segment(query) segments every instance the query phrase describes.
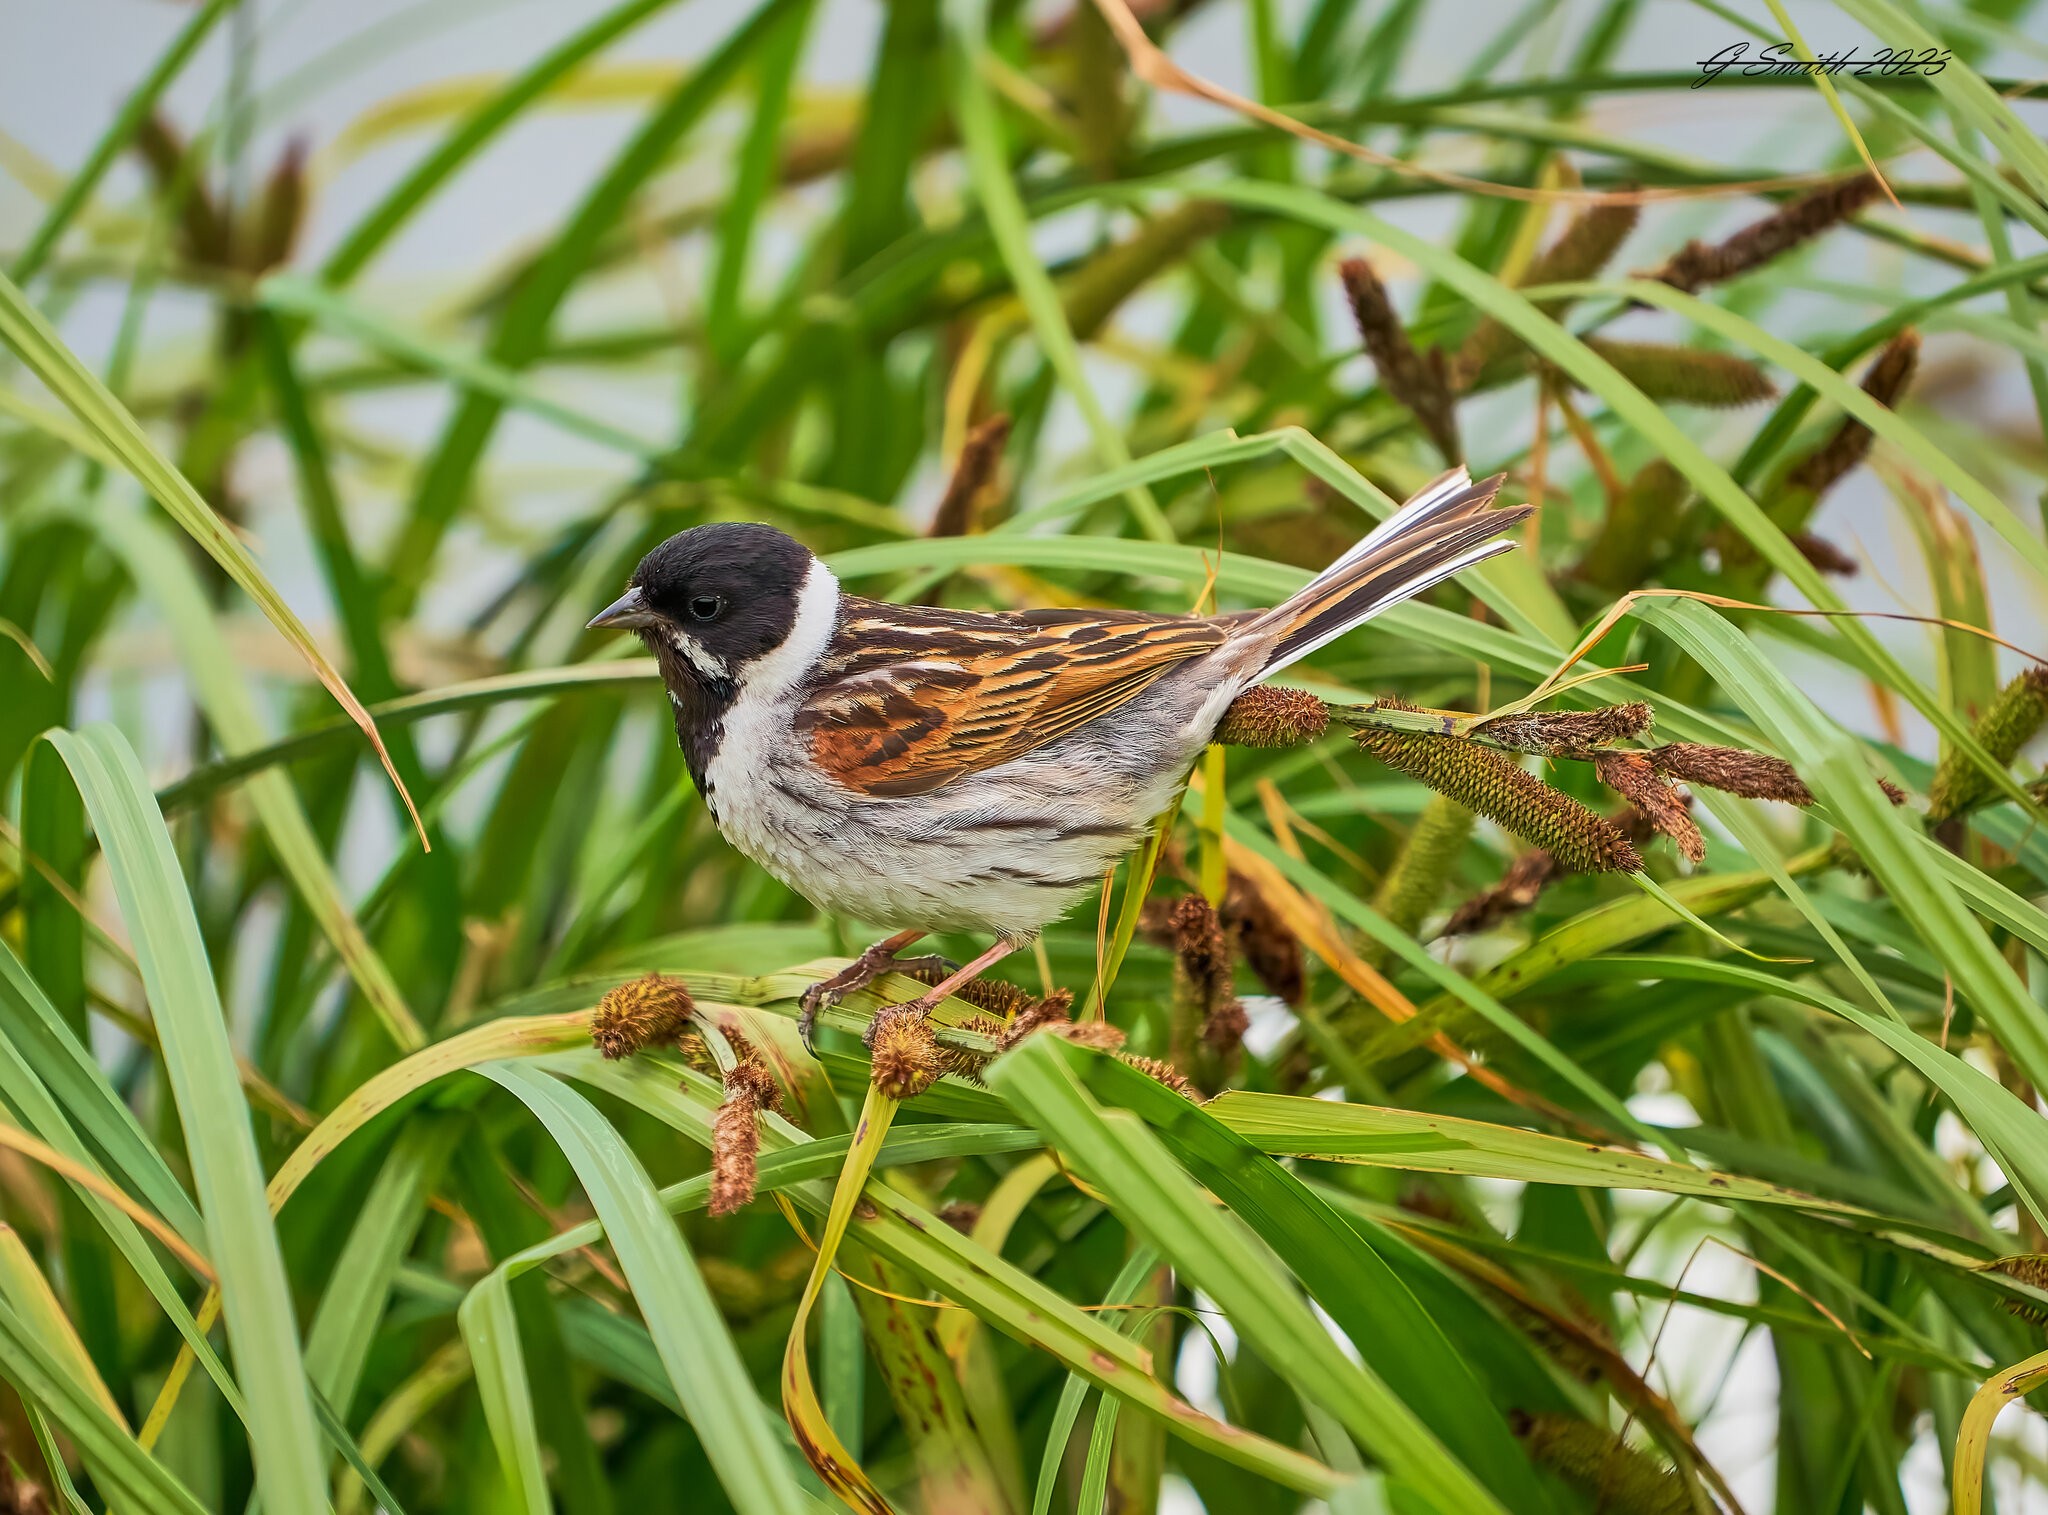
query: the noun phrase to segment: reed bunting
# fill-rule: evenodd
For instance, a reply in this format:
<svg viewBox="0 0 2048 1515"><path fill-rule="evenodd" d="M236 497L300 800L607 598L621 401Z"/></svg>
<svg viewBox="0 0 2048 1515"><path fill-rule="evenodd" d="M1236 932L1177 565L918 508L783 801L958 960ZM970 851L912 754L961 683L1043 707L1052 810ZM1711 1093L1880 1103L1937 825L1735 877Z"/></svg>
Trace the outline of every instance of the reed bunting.
<svg viewBox="0 0 2048 1515"><path fill-rule="evenodd" d="M1141 839L1181 786L1233 698L1379 613L1514 544L1501 535L1529 515L1528 507L1492 509L1501 477L1473 483L1461 468L1436 480L1279 607L1210 617L1085 608L986 613L879 602L845 594L829 569L793 538L762 524L707 524L674 535L642 559L625 594L587 624L636 631L657 658L686 764L714 820L729 843L822 909L897 929L804 996L801 1026L807 1046L818 1011L898 965L896 954L932 930L991 932L995 944L916 1001L925 1012L1061 916Z"/></svg>

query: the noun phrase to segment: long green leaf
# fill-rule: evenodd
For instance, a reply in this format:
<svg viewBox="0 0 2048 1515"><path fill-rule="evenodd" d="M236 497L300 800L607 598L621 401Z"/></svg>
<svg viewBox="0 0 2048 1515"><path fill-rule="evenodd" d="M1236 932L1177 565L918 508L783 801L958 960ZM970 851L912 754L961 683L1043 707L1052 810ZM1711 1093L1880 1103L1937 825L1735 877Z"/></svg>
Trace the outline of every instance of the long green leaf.
<svg viewBox="0 0 2048 1515"><path fill-rule="evenodd" d="M730 1500L745 1515L800 1515L808 1506L779 1454L776 1439L722 1318L674 1224L660 1204L641 1164L617 1133L586 1100L554 1080L517 1064L487 1064L479 1070L517 1096L541 1120L581 1180L631 1283L672 1384Z"/></svg>
<svg viewBox="0 0 2048 1515"><path fill-rule="evenodd" d="M288 1282L264 1195L264 1179L219 999L171 841L133 752L114 727L101 725L49 735L77 782L107 860L160 1031L164 1060L192 1163L211 1258L215 1261L239 1381L247 1398L247 1418L260 1489L270 1510L295 1514L326 1508L325 1478Z"/></svg>

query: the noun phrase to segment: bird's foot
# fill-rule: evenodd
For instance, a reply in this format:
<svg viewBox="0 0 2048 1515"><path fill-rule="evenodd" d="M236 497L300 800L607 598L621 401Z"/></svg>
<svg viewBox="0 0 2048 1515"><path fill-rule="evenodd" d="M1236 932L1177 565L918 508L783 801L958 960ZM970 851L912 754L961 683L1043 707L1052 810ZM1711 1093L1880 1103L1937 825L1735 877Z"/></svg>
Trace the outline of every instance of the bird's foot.
<svg viewBox="0 0 2048 1515"><path fill-rule="evenodd" d="M915 935L905 933L885 940L869 947L844 968L807 988L800 997L799 1035L806 1050L815 1056L814 1031L818 1015L887 973L930 962L944 963L938 958L901 960L894 955L915 940Z"/></svg>

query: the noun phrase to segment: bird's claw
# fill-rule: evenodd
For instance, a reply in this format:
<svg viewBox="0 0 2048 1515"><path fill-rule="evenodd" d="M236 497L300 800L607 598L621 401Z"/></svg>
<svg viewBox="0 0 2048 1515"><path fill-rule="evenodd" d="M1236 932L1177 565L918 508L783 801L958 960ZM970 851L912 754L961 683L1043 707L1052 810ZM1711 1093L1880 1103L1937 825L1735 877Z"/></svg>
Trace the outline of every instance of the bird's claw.
<svg viewBox="0 0 2048 1515"><path fill-rule="evenodd" d="M942 974L953 971L954 965L943 957L932 955L910 958L898 958L887 941L871 946L838 972L809 986L799 997L800 1014L797 1028L804 1048L813 1058L817 1056L814 1040L816 1022L821 1014L839 1004L847 995L865 988L888 973L938 970ZM923 1002L927 1014L936 1002L926 996Z"/></svg>
<svg viewBox="0 0 2048 1515"><path fill-rule="evenodd" d="M834 987L832 980L823 980L813 984L803 992L799 999L800 1013L798 1024L799 1037L807 1053L816 1059L817 1053L814 1040L816 1021L822 1012L837 1005L844 996L844 990Z"/></svg>

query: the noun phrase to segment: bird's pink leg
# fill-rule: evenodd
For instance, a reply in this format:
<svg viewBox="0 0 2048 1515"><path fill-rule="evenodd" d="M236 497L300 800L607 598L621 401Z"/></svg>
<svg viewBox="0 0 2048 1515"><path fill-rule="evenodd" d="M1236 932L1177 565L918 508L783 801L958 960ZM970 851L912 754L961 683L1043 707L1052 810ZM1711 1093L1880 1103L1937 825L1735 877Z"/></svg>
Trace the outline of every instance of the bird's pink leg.
<svg viewBox="0 0 2048 1515"><path fill-rule="evenodd" d="M928 1015L959 987L975 979L979 974L1017 949L1020 943L999 938L990 948L972 961L949 975L918 999L903 1006Z"/></svg>

